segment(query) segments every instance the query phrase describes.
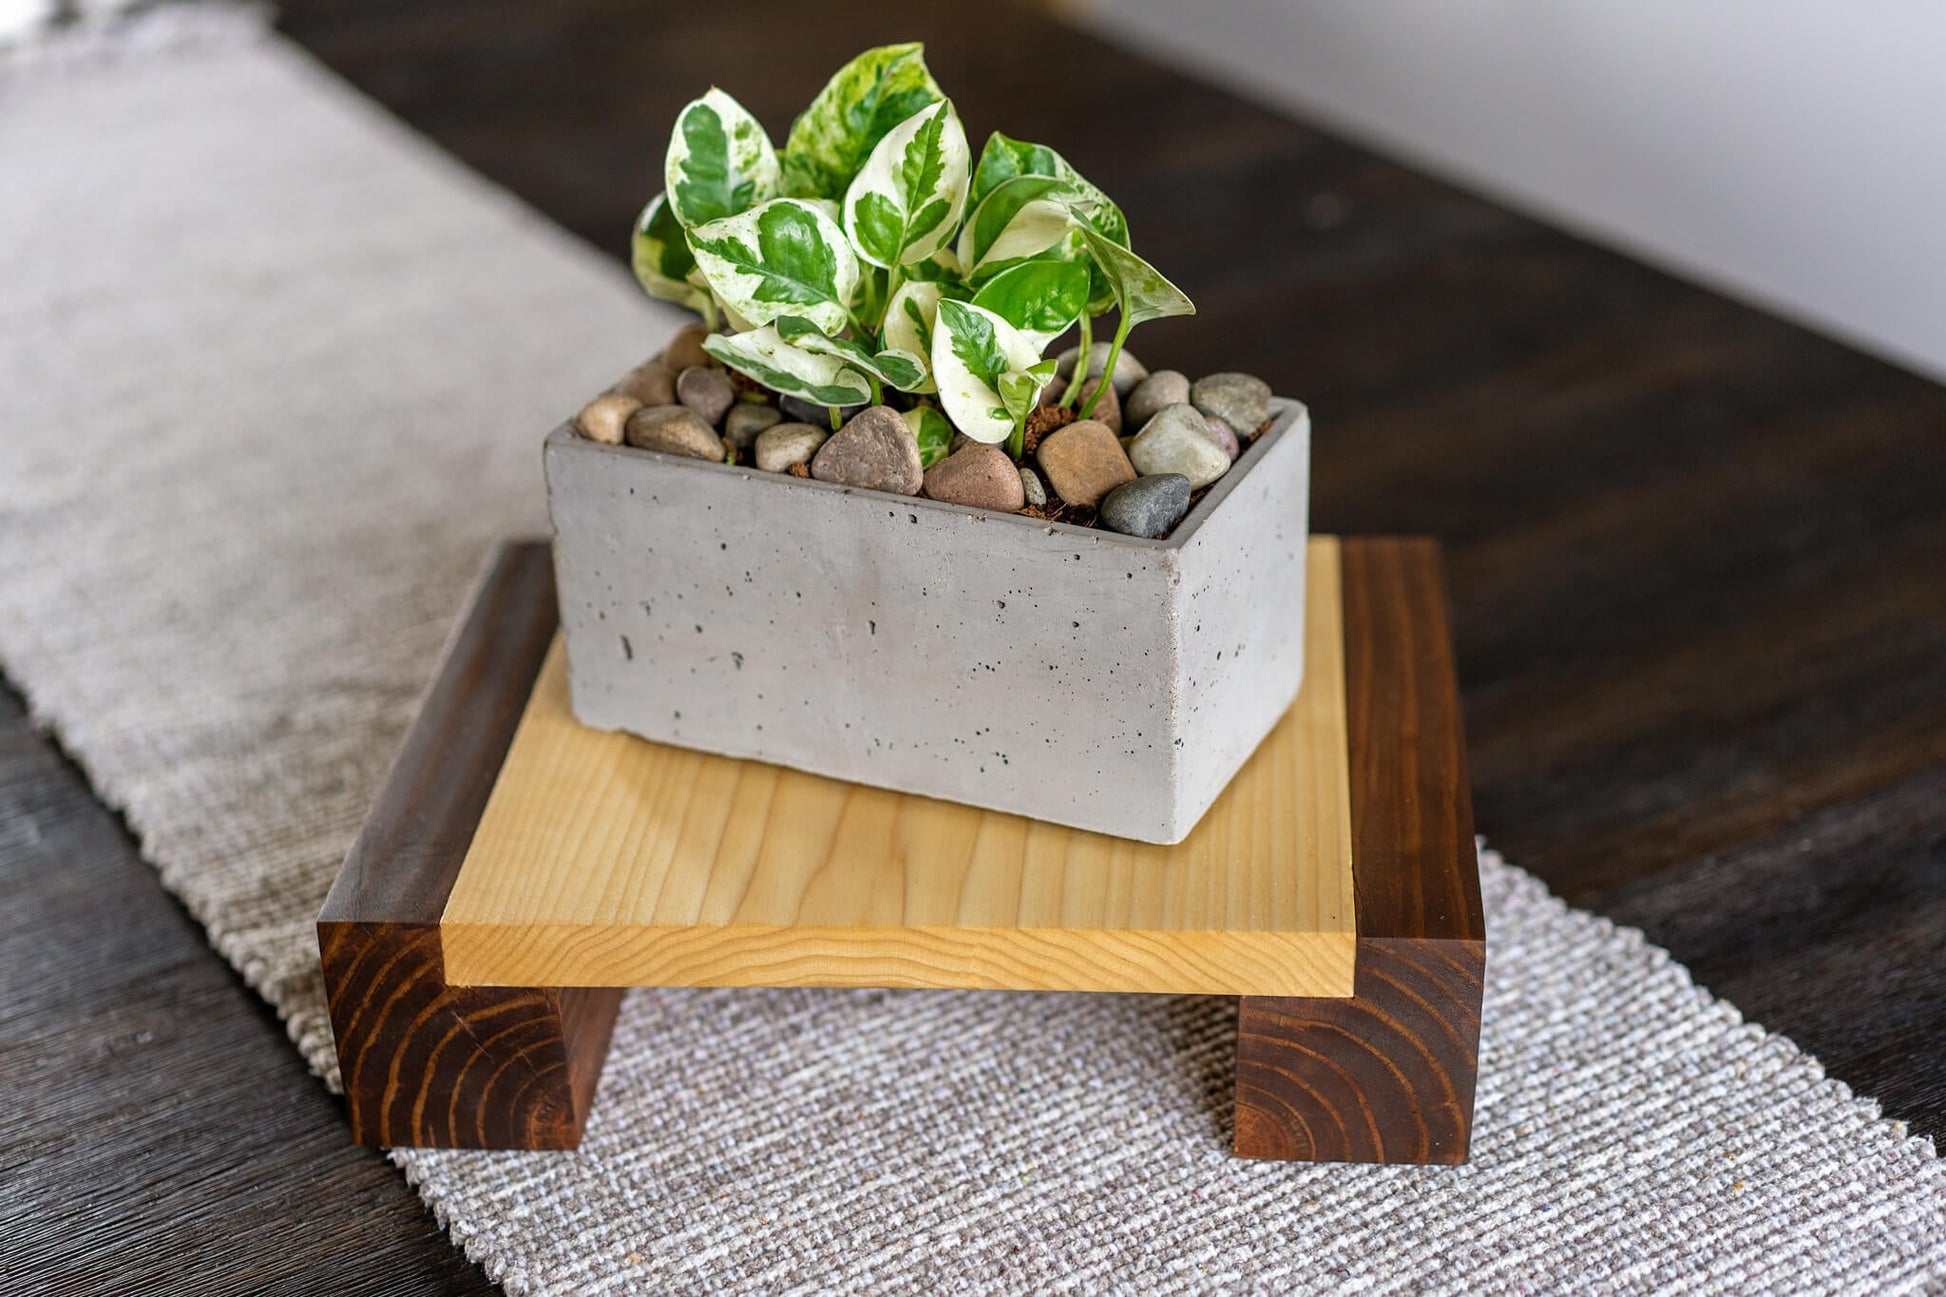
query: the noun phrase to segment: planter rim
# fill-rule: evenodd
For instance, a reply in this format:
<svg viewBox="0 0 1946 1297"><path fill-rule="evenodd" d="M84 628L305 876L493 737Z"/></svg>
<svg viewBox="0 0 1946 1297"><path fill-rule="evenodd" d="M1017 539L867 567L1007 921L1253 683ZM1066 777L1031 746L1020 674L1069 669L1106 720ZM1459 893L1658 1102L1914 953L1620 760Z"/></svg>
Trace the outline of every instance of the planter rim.
<svg viewBox="0 0 1946 1297"><path fill-rule="evenodd" d="M1071 534L1113 544L1160 551L1179 549L1186 545L1242 478L1308 410L1296 399L1272 396L1270 427L1256 438L1225 475L1212 486L1164 540L1131 536L1102 527L1087 527L937 501L921 496L906 496L760 470L753 466L735 465L590 440L576 432L570 421L560 425L546 438L547 444L571 443L577 451L634 457L647 456L681 471L732 473L753 480L769 479L764 489L786 486L882 498L908 508L967 517L980 522L1036 528L1048 535Z"/></svg>

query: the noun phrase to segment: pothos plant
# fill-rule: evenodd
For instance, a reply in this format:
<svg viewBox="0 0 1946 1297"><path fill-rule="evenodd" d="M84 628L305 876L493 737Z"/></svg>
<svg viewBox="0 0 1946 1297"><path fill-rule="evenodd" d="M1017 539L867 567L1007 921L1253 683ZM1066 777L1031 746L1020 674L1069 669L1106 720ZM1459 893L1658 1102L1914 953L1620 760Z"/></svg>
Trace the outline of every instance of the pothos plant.
<svg viewBox="0 0 1946 1297"><path fill-rule="evenodd" d="M1097 317L1119 311L1105 372L1111 374L1131 329L1146 320L1195 312L1188 298L1133 251L1121 209L1050 148L993 133L975 164L960 117L931 75L916 42L869 49L841 68L794 123L780 153L750 111L715 87L681 110L665 157L664 186L637 218L633 241L633 269L649 293L697 309L712 332L703 346L722 363L776 392L828 407L834 429L842 406L893 401L905 408L927 466L945 455L953 428L1021 457L1025 422L1057 368L1043 353L1054 339L1078 324L1082 355L1088 354ZM1073 407L1084 385L1075 380L1061 398ZM1090 415L1103 383L1076 413Z"/></svg>

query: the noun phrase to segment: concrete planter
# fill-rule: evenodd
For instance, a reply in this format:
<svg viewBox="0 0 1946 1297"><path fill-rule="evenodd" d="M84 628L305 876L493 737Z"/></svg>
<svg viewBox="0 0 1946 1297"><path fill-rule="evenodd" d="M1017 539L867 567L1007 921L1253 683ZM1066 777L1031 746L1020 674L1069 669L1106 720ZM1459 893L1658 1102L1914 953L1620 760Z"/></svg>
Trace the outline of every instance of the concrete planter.
<svg viewBox="0 0 1946 1297"><path fill-rule="evenodd" d="M1163 542L590 442L563 426L544 449L574 712L589 726L1152 842L1181 841L1293 699L1301 681L1310 427L1302 404L1276 400L1272 425Z"/></svg>

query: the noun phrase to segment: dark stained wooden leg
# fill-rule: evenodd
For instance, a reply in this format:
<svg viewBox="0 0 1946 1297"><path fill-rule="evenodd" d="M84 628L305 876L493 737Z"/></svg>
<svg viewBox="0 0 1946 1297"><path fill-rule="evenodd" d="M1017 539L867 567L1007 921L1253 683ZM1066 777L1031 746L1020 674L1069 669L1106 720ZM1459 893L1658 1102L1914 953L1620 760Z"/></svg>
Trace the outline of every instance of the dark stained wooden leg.
<svg viewBox="0 0 1946 1297"><path fill-rule="evenodd" d="M318 926L326 985L354 1139L369 1146L570 1149L579 1143L621 995L619 990L447 987L437 924L558 622L548 547L535 541L501 548L483 579L399 756L320 914Z"/></svg>
<svg viewBox="0 0 1946 1297"><path fill-rule="evenodd" d="M1473 1109L1485 958L1485 937L1459 706L1438 552L1430 540L1347 540L1342 548L1355 894L1359 935L1353 998L1332 1000L1241 997L1234 1147L1240 1156L1275 1159L1399 1163L1460 1163L1467 1157Z"/></svg>

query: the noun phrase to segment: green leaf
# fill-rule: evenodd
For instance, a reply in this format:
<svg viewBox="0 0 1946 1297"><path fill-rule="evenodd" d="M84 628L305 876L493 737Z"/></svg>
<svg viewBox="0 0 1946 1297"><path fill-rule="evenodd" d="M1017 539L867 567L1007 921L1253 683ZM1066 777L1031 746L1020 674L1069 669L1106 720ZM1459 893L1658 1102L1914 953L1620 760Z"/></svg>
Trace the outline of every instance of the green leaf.
<svg viewBox="0 0 1946 1297"><path fill-rule="evenodd" d="M973 439L992 444L1005 440L1017 423L999 389L1005 375L1016 371L1032 375L1039 363L1039 346L999 316L977 305L941 298L932 337L931 359L942 408L960 430ZM1042 367L1050 379L1053 370ZM1034 389L1036 395L1045 378Z"/></svg>
<svg viewBox="0 0 1946 1297"><path fill-rule="evenodd" d="M663 194L658 193L645 207L636 222L632 238L631 261L636 278L651 295L701 311L708 308L710 294L687 244L685 232L672 213Z"/></svg>
<svg viewBox="0 0 1946 1297"><path fill-rule="evenodd" d="M780 182L779 162L769 138L758 121L741 104L722 90L713 88L680 112L665 160L664 179L671 209L681 226L691 228L741 213L777 195Z"/></svg>
<svg viewBox="0 0 1946 1297"><path fill-rule="evenodd" d="M704 349L727 366L780 393L825 406L855 405L870 400L870 385L841 358L809 352L786 341L774 327L767 327L734 335L713 334L704 340Z"/></svg>
<svg viewBox="0 0 1946 1297"><path fill-rule="evenodd" d="M1074 194L1065 182L1051 177L1022 176L1006 181L987 194L962 227L955 252L969 280L976 283L1022 261L1039 256L1059 244L1075 225L1065 201Z"/></svg>
<svg viewBox="0 0 1946 1297"><path fill-rule="evenodd" d="M903 412L901 416L912 431L920 449L922 467L928 468L948 455L954 432L952 425L943 413L931 406L919 406Z"/></svg>
<svg viewBox="0 0 1946 1297"><path fill-rule="evenodd" d="M838 334L852 318L851 302L861 274L858 259L826 204L796 199L776 198L749 212L715 221L691 230L689 241L699 267L717 296L743 321L759 327L787 314L802 317L827 333Z"/></svg>
<svg viewBox="0 0 1946 1297"><path fill-rule="evenodd" d="M1034 259L1017 265L987 281L972 298L972 303L992 311L1042 346L1072 326L1088 302L1091 272L1085 263L1040 259Z"/></svg>
<svg viewBox="0 0 1946 1297"><path fill-rule="evenodd" d="M810 322L791 316L781 316L774 323L775 331L786 341L806 351L840 358L858 370L903 391L915 391L930 379L927 366L920 356L903 349L891 348L876 352L865 344L846 338L828 336Z"/></svg>
<svg viewBox="0 0 1946 1297"><path fill-rule="evenodd" d="M985 144L970 187L970 204L976 207L997 187L1020 176L1042 176L1060 180L1065 188L1049 195L1067 207L1078 223L1088 224L1122 247L1130 246L1127 225L1123 212L1104 192L1081 175L1061 154L1046 146L1015 140L996 131ZM1091 267L1091 288L1087 308L1092 315L1105 310L1113 302L1112 289L1099 267ZM1071 231L1050 255L1077 261L1087 254L1077 232Z"/></svg>
<svg viewBox="0 0 1946 1297"><path fill-rule="evenodd" d="M1039 393L1054 376L1056 361L1048 360L1025 371L1009 371L1000 377L998 391L1004 407L1017 427L1035 407Z"/></svg>
<svg viewBox="0 0 1946 1297"><path fill-rule="evenodd" d="M887 267L926 261L948 243L964 210L971 156L964 131L949 100L927 106L883 136L846 192L843 224L862 258L874 264Z"/></svg>
<svg viewBox="0 0 1946 1297"><path fill-rule="evenodd" d="M1122 311L1122 321L1118 327L1121 333L1145 321L1166 317L1195 314L1195 307L1188 297L1139 256L1101 233L1084 226L1081 231L1090 253L1111 283L1115 301Z"/></svg>
<svg viewBox="0 0 1946 1297"><path fill-rule="evenodd" d="M791 196L841 199L879 142L898 125L945 96L925 66L921 43L888 45L865 51L838 70L792 127L781 160L784 190Z"/></svg>

